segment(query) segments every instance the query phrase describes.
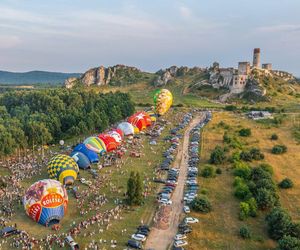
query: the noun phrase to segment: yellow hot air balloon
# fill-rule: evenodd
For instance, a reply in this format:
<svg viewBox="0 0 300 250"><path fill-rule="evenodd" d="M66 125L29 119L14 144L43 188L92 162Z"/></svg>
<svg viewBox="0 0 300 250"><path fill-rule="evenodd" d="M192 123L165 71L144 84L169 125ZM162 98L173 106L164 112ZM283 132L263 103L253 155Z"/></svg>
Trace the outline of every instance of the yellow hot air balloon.
<svg viewBox="0 0 300 250"><path fill-rule="evenodd" d="M151 110L149 111L147 111L147 112L150 117L152 122L156 122L157 118L155 113Z"/></svg>
<svg viewBox="0 0 300 250"><path fill-rule="evenodd" d="M173 102L173 98L172 94L169 90L165 89L161 89L157 91L156 91L154 95L155 110L158 115L164 115L169 109L172 105Z"/></svg>
<svg viewBox="0 0 300 250"><path fill-rule="evenodd" d="M68 155L58 154L50 159L47 169L48 174L51 179L55 179L59 181L64 185L69 185L73 184L77 177L79 170L78 166L74 159Z"/></svg>

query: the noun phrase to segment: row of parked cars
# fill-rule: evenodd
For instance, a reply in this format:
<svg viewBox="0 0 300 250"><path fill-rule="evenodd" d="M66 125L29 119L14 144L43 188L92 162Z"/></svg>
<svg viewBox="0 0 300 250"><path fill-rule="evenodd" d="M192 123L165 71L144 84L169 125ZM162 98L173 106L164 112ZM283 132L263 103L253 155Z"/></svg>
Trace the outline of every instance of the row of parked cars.
<svg viewBox="0 0 300 250"><path fill-rule="evenodd" d="M140 225L139 227L138 225L136 232L132 235L130 240L128 240L127 245L129 247L135 249L143 249L143 242L146 241L148 234L149 236L150 231L150 227L147 225Z"/></svg>
<svg viewBox="0 0 300 250"><path fill-rule="evenodd" d="M158 194L157 199L160 204L167 205L172 205L171 197L173 192L174 191L177 184L178 174L179 176L179 171L177 168L173 168L169 170L168 171L168 175L164 186L160 191Z"/></svg>
<svg viewBox="0 0 300 250"><path fill-rule="evenodd" d="M205 113L205 118L191 130L190 135L189 151L188 152L189 155L187 176L185 184L184 197L183 196L184 205L183 209L185 214L190 214L190 209L189 205L197 196L199 185L197 181L198 171L199 155L199 151L200 135L201 137L200 131L211 119L211 114L209 111ZM184 246L188 245L187 238L186 234L191 233L192 229L189 224L197 223L200 221L196 218L190 217L186 217L179 225L178 230L178 234L174 238L173 250L180 250L184 249Z"/></svg>

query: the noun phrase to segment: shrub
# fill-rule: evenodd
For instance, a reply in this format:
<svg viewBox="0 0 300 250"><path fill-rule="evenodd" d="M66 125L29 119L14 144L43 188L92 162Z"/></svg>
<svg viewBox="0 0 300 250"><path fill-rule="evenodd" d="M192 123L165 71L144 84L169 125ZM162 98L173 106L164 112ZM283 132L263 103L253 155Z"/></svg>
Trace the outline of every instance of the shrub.
<svg viewBox="0 0 300 250"><path fill-rule="evenodd" d="M242 151L240 154L240 158L241 160L251 162L252 160L252 156L250 152L248 151Z"/></svg>
<svg viewBox="0 0 300 250"><path fill-rule="evenodd" d="M208 189L204 188L202 188L200 192L200 193L204 195L208 194Z"/></svg>
<svg viewBox="0 0 300 250"><path fill-rule="evenodd" d="M226 111L233 111L237 110L237 107L233 105L227 105L225 108Z"/></svg>
<svg viewBox="0 0 300 250"><path fill-rule="evenodd" d="M242 200L245 200L251 197L251 193L247 185L248 184L242 183L241 183L235 187L235 190L234 195L238 198Z"/></svg>
<svg viewBox="0 0 300 250"><path fill-rule="evenodd" d="M204 167L201 172L201 176L205 178L210 178L215 177L215 168L213 166L207 165L205 166Z"/></svg>
<svg viewBox="0 0 300 250"><path fill-rule="evenodd" d="M229 159L230 162L233 163L237 161L240 161L240 153L237 151L235 151L235 153L234 151Z"/></svg>
<svg viewBox="0 0 300 250"><path fill-rule="evenodd" d="M274 133L275 134L272 134L270 139L273 140L277 140L278 139L278 135Z"/></svg>
<svg viewBox="0 0 300 250"><path fill-rule="evenodd" d="M261 179L256 182L256 187L257 189L261 188L265 188L266 189L274 192L276 191L276 187L275 184L271 178L263 178L265 179Z"/></svg>
<svg viewBox="0 0 300 250"><path fill-rule="evenodd" d="M210 163L215 164L220 164L224 163L226 158L225 154L224 149L223 150L220 146L216 146L212 153L211 152L210 159Z"/></svg>
<svg viewBox="0 0 300 250"><path fill-rule="evenodd" d="M236 176L234 179L233 187L234 186L235 187L241 184L245 184L244 178L243 180L241 177Z"/></svg>
<svg viewBox="0 0 300 250"><path fill-rule="evenodd" d="M257 215L257 203L255 199L256 198L251 197L253 198L251 198L248 200L247 201L248 206L249 204L249 210L250 208L249 215L252 217L256 217Z"/></svg>
<svg viewBox="0 0 300 250"><path fill-rule="evenodd" d="M272 149L272 153L275 154L282 154L286 152L287 152L287 147L284 145L275 145Z"/></svg>
<svg viewBox="0 0 300 250"><path fill-rule="evenodd" d="M211 211L212 209L211 203L209 201L207 197L203 196L204 197L196 197L191 203L191 207L194 211L198 212L207 213Z"/></svg>
<svg viewBox="0 0 300 250"><path fill-rule="evenodd" d="M285 189L292 188L293 186L293 181L290 179L288 178L283 179L279 184L279 187L283 189Z"/></svg>
<svg viewBox="0 0 300 250"><path fill-rule="evenodd" d="M251 134L251 129L247 128L242 128L244 129L239 130L239 135L245 137L249 137Z"/></svg>
<svg viewBox="0 0 300 250"><path fill-rule="evenodd" d="M287 235L283 236L278 242L278 250L299 250L300 248L300 239L298 238Z"/></svg>
<svg viewBox="0 0 300 250"><path fill-rule="evenodd" d="M217 168L216 170L216 174L220 175L221 173L222 175L222 169L221 168Z"/></svg>
<svg viewBox="0 0 300 250"><path fill-rule="evenodd" d="M249 217L250 213L250 208L248 203L246 202L240 202L240 210L239 217L242 221L243 220Z"/></svg>
<svg viewBox="0 0 300 250"><path fill-rule="evenodd" d="M285 210L279 207L275 207L267 216L266 219L268 226L268 231L269 235L272 239L277 240L281 239L284 235L288 235L290 234L290 230L292 226L292 222L291 218Z"/></svg>
<svg viewBox="0 0 300 250"><path fill-rule="evenodd" d="M256 148L252 148L250 151L251 157L253 160L260 160L264 159L264 155L265 154L261 153L260 149Z"/></svg>
<svg viewBox="0 0 300 250"><path fill-rule="evenodd" d="M274 192L265 188L258 188L256 191L256 198L255 196L257 203L258 207L262 210L265 210L274 207L278 200L278 199Z"/></svg>
<svg viewBox="0 0 300 250"><path fill-rule="evenodd" d="M250 239L251 237L251 232L247 226L242 226L239 231L240 236L244 239Z"/></svg>
<svg viewBox="0 0 300 250"><path fill-rule="evenodd" d="M249 166L245 163L241 162L236 162L234 165L234 175L237 176L238 176L246 180L247 178L248 180L251 174L251 170Z"/></svg>
<svg viewBox="0 0 300 250"><path fill-rule="evenodd" d="M271 178L271 174L262 167L254 167L256 168L252 168L251 175L251 179L255 182L259 181L258 180Z"/></svg>
<svg viewBox="0 0 300 250"><path fill-rule="evenodd" d="M259 169L260 168L267 172L271 175L273 175L274 171L273 172L273 168L270 164L264 163L263 163L259 165Z"/></svg>

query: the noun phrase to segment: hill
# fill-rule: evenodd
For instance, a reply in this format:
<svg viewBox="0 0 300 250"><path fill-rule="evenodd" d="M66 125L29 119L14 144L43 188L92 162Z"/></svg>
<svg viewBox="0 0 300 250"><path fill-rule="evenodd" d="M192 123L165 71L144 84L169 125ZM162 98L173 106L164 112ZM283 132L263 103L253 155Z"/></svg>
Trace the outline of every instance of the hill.
<svg viewBox="0 0 300 250"><path fill-rule="evenodd" d="M68 73L54 72L40 71L20 72L16 72L0 71L0 84L15 85L39 84L63 84L66 79L70 77L78 77L82 74L78 73Z"/></svg>

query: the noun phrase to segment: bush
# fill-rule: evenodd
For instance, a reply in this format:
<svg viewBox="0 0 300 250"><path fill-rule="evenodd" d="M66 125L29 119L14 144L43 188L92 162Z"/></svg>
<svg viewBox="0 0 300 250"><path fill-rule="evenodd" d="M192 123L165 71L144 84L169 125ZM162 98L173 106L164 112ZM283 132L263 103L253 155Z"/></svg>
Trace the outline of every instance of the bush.
<svg viewBox="0 0 300 250"><path fill-rule="evenodd" d="M267 172L272 176L274 172L273 169L274 168L270 165L271 164L263 163L259 165L259 169L260 168Z"/></svg>
<svg viewBox="0 0 300 250"><path fill-rule="evenodd" d="M284 145L275 145L272 149L272 153L275 154L282 154L286 152L287 152L287 147Z"/></svg>
<svg viewBox="0 0 300 250"><path fill-rule="evenodd" d="M234 178L233 186L235 187L242 184L246 184L243 178L237 176L237 177Z"/></svg>
<svg viewBox="0 0 300 250"><path fill-rule="evenodd" d="M279 207L275 207L267 216L266 219L268 226L268 231L269 235L272 239L277 240L281 239L284 235L290 235L290 230L292 227L292 222L291 218L287 212L283 209Z"/></svg>
<svg viewBox="0 0 300 250"><path fill-rule="evenodd" d="M248 203L246 202L240 202L240 210L239 217L242 221L243 220L249 217L250 213L250 208Z"/></svg>
<svg viewBox="0 0 300 250"><path fill-rule="evenodd" d="M272 134L270 139L273 140L277 140L278 139L278 135L276 134Z"/></svg>
<svg viewBox="0 0 300 250"><path fill-rule="evenodd" d="M201 176L205 178L210 178L215 177L215 168L213 166L207 165L205 166L204 167L201 172Z"/></svg>
<svg viewBox="0 0 300 250"><path fill-rule="evenodd" d="M244 128L239 131L239 135L245 137L249 137L251 134L251 129L247 128Z"/></svg>
<svg viewBox="0 0 300 250"><path fill-rule="evenodd" d="M292 188L293 186L293 181L290 179L288 178L283 179L279 184L279 187L283 189L285 189Z"/></svg>
<svg viewBox="0 0 300 250"><path fill-rule="evenodd" d="M204 195L208 194L208 189L204 188L202 188L200 192L200 193Z"/></svg>
<svg viewBox="0 0 300 250"><path fill-rule="evenodd" d="M264 188L273 192L277 191L276 190L276 188L275 184L271 178L263 178L265 179L261 179L256 182L256 187L257 189L262 188Z"/></svg>
<svg viewBox="0 0 300 250"><path fill-rule="evenodd" d="M254 167L256 168L252 168L251 175L251 179L255 182L256 182L262 179L271 179L271 175L268 170L267 172L265 169L266 168L260 167Z"/></svg>
<svg viewBox="0 0 300 250"><path fill-rule="evenodd" d="M252 156L250 152L248 151L242 151L240 154L240 159L244 161L251 162L252 160Z"/></svg>
<svg viewBox="0 0 300 250"><path fill-rule="evenodd" d="M239 231L240 236L244 239L250 239L251 237L251 232L247 226L242 226Z"/></svg>
<svg viewBox="0 0 300 250"><path fill-rule="evenodd" d="M227 105L225 108L226 111L233 111L237 110L237 107L233 105Z"/></svg>
<svg viewBox="0 0 300 250"><path fill-rule="evenodd" d="M260 160L264 159L264 155L265 154L261 153L260 149L256 148L252 148L250 151L251 157L253 160Z"/></svg>
<svg viewBox="0 0 300 250"><path fill-rule="evenodd" d="M236 162L234 165L234 175L242 178L246 180L250 178L251 173L251 169L250 168L246 163L240 162Z"/></svg>
<svg viewBox="0 0 300 250"><path fill-rule="evenodd" d="M198 212L207 213L211 211L212 209L211 203L209 201L207 197L203 196L204 197L196 197L191 203L191 207L194 211Z"/></svg>
<svg viewBox="0 0 300 250"><path fill-rule="evenodd" d="M221 168L217 168L216 170L216 174L220 175L221 173L222 175L222 169Z"/></svg>
<svg viewBox="0 0 300 250"><path fill-rule="evenodd" d="M278 250L299 250L300 248L300 239L298 238L287 235L283 236L278 242Z"/></svg>
<svg viewBox="0 0 300 250"><path fill-rule="evenodd" d="M220 146L216 146L212 153L211 152L210 159L210 163L215 164L220 164L224 163L226 158L225 154L224 149L223 150Z"/></svg>
<svg viewBox="0 0 300 250"><path fill-rule="evenodd" d="M245 200L251 197L251 193L247 185L248 184L242 183L241 183L235 187L235 190L234 195L238 198L242 200Z"/></svg>
<svg viewBox="0 0 300 250"><path fill-rule="evenodd" d="M247 199L247 204L248 204L250 209L249 214L252 217L256 217L257 215L257 203L255 199L255 198L251 197L253 198L250 198L248 201Z"/></svg>
<svg viewBox="0 0 300 250"><path fill-rule="evenodd" d="M237 161L240 161L240 153L237 151L235 151L235 153L234 151L229 159L230 162L233 163Z"/></svg>
<svg viewBox="0 0 300 250"><path fill-rule="evenodd" d="M255 196L257 203L258 207L262 210L265 210L274 207L278 200L278 198L274 192L265 188L258 188L256 191L256 198Z"/></svg>

